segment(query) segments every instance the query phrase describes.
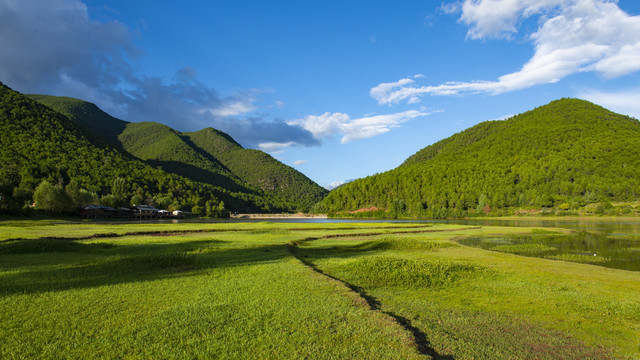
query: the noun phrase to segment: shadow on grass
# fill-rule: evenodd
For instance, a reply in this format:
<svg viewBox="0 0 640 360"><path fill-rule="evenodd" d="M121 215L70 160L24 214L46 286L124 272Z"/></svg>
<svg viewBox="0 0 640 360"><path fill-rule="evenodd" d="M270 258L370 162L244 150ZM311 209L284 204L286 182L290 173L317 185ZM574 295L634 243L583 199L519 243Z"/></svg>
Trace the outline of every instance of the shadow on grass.
<svg viewBox="0 0 640 360"><path fill-rule="evenodd" d="M381 310L382 304L378 299L367 292L364 288L357 286L323 271L315 265L313 261L322 258L342 258L365 255L365 254L393 248L393 244L384 240L375 240L353 245L345 245L308 248L302 248L298 245L308 242L313 241L318 239L307 239L296 243L290 243L288 246L288 251L304 264L316 272L328 278L332 279L341 283L355 293L366 302L367 306L372 310L381 311L392 319L410 333L418 352L437 360L454 360L453 356L441 354L437 352L428 339L426 334L418 328L412 325L410 320L392 312Z"/></svg>
<svg viewBox="0 0 640 360"><path fill-rule="evenodd" d="M306 247L304 246L296 248L297 253L304 258L318 259L337 258L347 258L365 255L372 253L391 249L393 246L390 242L382 240L373 240L351 245L340 245L320 246Z"/></svg>
<svg viewBox="0 0 640 360"><path fill-rule="evenodd" d="M0 276L0 296L58 291L83 288L188 276L210 269L242 266L276 261L290 256L284 245L270 245L254 247L238 247L230 248L219 240L197 241L169 244L118 245L107 243L84 243L72 240L50 239L36 239L4 244L0 247L0 271L6 272Z"/></svg>

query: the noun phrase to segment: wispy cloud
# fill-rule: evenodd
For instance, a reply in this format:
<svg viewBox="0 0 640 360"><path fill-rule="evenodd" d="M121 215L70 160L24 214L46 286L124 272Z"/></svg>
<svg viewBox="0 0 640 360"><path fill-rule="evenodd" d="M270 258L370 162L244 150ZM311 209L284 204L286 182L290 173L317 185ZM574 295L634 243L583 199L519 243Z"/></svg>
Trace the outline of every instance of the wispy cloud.
<svg viewBox="0 0 640 360"><path fill-rule="evenodd" d="M304 118L288 122L291 125L298 125L312 133L318 139L327 138L332 136L341 135L341 143L346 143L371 137L385 133L402 123L418 117L430 115L432 113L416 110L411 110L392 114L367 116L355 119L351 119L349 115L342 113L331 113L327 112L319 116L311 115Z"/></svg>
<svg viewBox="0 0 640 360"><path fill-rule="evenodd" d="M416 103L422 96L433 95L447 96L480 93L497 94L524 89L537 85L557 82L569 75L579 72L594 72L606 78L620 77L640 70L640 16L631 16L620 9L615 2L600 0L466 0L460 7L461 14L460 21L469 26L468 38L483 39L488 37L509 38L518 32L517 25L520 20L535 16L539 17L540 24L536 32L527 37L534 43L535 53L517 72L506 74L493 81L448 82L437 85L419 86L413 78L407 78L394 82L382 83L371 89L370 95L380 103L389 105L401 102Z"/></svg>
<svg viewBox="0 0 640 360"><path fill-rule="evenodd" d="M293 165L297 166L302 165L308 163L308 161L306 160L295 160L293 163Z"/></svg>
<svg viewBox="0 0 640 360"><path fill-rule="evenodd" d="M292 146L296 144L293 142L266 142L264 143L259 143L258 146L261 150L267 152L275 154L281 153L282 150Z"/></svg>
<svg viewBox="0 0 640 360"><path fill-rule="evenodd" d="M211 126L228 133L243 145L252 147L264 143L288 143L306 146L316 146L321 143L308 131L298 126L292 126L281 120L257 113L255 104L260 91L252 90L223 95L210 86L198 80L196 71L188 66L180 69L168 81L161 77L142 74L135 71L135 62L145 52L134 45L135 38L143 35L118 21L101 22L91 19L87 6L79 0L42 1L38 0L0 0L0 48L7 51L0 51L0 80L17 91L69 96L93 102L113 115L128 121L152 121L161 122L182 131L192 131Z"/></svg>

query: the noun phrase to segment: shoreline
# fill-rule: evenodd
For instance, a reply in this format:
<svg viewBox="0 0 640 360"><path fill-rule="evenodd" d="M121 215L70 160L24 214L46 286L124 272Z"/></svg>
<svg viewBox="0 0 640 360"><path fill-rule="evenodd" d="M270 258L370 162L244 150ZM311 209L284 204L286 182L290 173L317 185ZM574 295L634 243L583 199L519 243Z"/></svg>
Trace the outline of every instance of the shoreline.
<svg viewBox="0 0 640 360"><path fill-rule="evenodd" d="M284 213L280 214L234 214L230 215L230 219L328 219L328 216L325 214L303 214L305 213L287 214Z"/></svg>

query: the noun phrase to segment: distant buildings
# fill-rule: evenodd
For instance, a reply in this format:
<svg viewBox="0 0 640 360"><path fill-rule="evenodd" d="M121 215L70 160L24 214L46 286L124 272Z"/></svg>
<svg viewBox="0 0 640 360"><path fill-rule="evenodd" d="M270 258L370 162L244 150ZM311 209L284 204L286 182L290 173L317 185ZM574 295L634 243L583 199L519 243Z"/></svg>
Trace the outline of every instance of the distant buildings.
<svg viewBox="0 0 640 360"><path fill-rule="evenodd" d="M111 207L100 205L89 205L81 209L80 217L87 218L124 218L147 219L178 218L185 218L185 212L178 210L172 212L165 210L160 210L148 205L136 205L130 208L123 207L116 209Z"/></svg>

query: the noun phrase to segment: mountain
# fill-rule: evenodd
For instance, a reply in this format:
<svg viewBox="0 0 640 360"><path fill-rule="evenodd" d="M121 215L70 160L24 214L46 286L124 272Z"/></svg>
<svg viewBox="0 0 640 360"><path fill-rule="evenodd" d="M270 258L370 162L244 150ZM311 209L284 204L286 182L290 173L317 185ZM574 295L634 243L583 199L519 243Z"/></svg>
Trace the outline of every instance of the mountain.
<svg viewBox="0 0 640 360"><path fill-rule="evenodd" d="M321 203L324 210L333 214L354 212L359 209L373 208L384 209L387 216L433 217L462 216L484 213L513 213L515 209L555 208L568 209L595 203L636 200L640 194L640 123L635 119L615 113L586 101L574 99L561 99L506 120L484 122L420 150L396 169L352 182L331 192Z"/></svg>
<svg viewBox="0 0 640 360"><path fill-rule="evenodd" d="M130 123L115 118L105 113L93 104L72 98L38 95L28 95L36 100L66 115L81 128L87 130L95 141L105 143L117 147L155 167L184 177L197 182L206 183L226 190L234 195L252 203L250 211L289 211L300 210L307 211L325 196L327 191L299 172L259 150L245 149L227 134L211 128L192 133L181 133L165 125L152 122ZM245 206L231 210L248 211Z"/></svg>
<svg viewBox="0 0 640 360"><path fill-rule="evenodd" d="M119 145L118 136L125 129L127 122L117 119L102 111L94 104L73 98L33 94L25 94L30 98L35 100L65 115L80 128L88 131L89 135L93 135L93 140L100 140L105 141L111 145Z"/></svg>
<svg viewBox="0 0 640 360"><path fill-rule="evenodd" d="M226 209L223 203L244 209L250 209L255 206L252 200L236 196L226 189L194 181L181 176L163 171L135 158L118 147L93 142L94 136L67 117L15 91L0 83L0 131L1 135L0 154L0 211L13 213L29 209L28 205L35 201L38 208L46 209L59 213L71 211L76 207L99 201L108 206L124 206L133 203L151 203L163 207L177 209L195 209L215 216L224 215Z"/></svg>
<svg viewBox="0 0 640 360"><path fill-rule="evenodd" d="M308 210L325 196L328 191L314 183L303 174L277 160L265 152L252 149L245 149L228 135L213 128L207 128L200 131L185 134L193 144L210 156L220 161L223 166L243 181L251 186L259 189L264 192L283 199L286 203L304 203L304 209Z"/></svg>

